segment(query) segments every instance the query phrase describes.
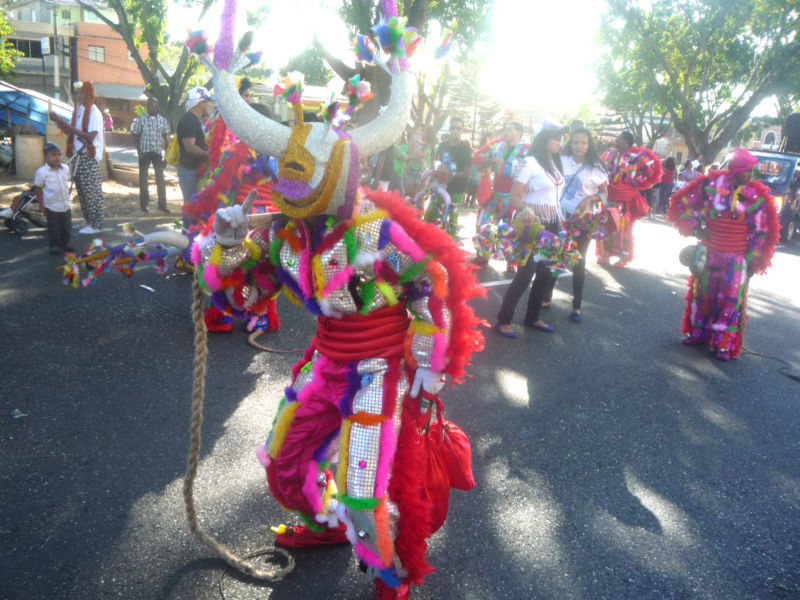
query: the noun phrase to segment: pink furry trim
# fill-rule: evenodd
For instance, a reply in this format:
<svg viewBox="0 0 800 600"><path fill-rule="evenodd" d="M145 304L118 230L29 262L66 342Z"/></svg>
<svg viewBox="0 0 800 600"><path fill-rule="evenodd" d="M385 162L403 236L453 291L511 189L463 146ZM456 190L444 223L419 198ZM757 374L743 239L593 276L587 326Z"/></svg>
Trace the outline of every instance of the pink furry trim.
<svg viewBox="0 0 800 600"><path fill-rule="evenodd" d="M322 291L322 297L326 297L333 291L339 288L347 283L354 273L354 267L349 264L329 279L327 284Z"/></svg>
<svg viewBox="0 0 800 600"><path fill-rule="evenodd" d="M699 203L703 188L713 175L698 177L671 196L670 202L667 215L667 220L678 230L681 235L688 236L692 234L697 224L697 216L694 212L693 207ZM688 211L694 214L689 218L682 218ZM714 174L718 175L720 173L715 171Z"/></svg>
<svg viewBox="0 0 800 600"><path fill-rule="evenodd" d="M688 282L688 290L685 298L686 304L682 322L682 333L685 335L690 333L691 329L691 317L693 301L693 290L695 275L689 275Z"/></svg>
<svg viewBox="0 0 800 600"><path fill-rule="evenodd" d="M757 196L765 198L766 202L766 214L767 240L761 252L761 256L754 260L754 272L762 274L771 266L771 261L774 255L775 249L780 237L780 224L774 202L769 189L763 182L754 180L747 185L755 187Z"/></svg>
<svg viewBox="0 0 800 600"><path fill-rule="evenodd" d="M358 543L354 546L354 550L357 556L367 565L377 567L382 569L388 567L388 565L383 564L377 553L368 548L362 543Z"/></svg>
<svg viewBox="0 0 800 600"><path fill-rule="evenodd" d="M267 451L265 445L259 445L256 449L256 455L259 461L262 465L266 469L272 461L272 460Z"/></svg>
<svg viewBox="0 0 800 600"><path fill-rule="evenodd" d="M193 264L197 265L201 264L202 261L200 248L198 243L193 243L191 251L191 259Z"/></svg>
<svg viewBox="0 0 800 600"><path fill-rule="evenodd" d="M216 265L207 264L203 271L203 278L206 284L211 290L218 291L223 289L223 283Z"/></svg>
<svg viewBox="0 0 800 600"><path fill-rule="evenodd" d="M425 259L425 253L408 235L401 227L398 227L394 222L390 226L389 232L390 238L400 251L409 255L415 263Z"/></svg>
<svg viewBox="0 0 800 600"><path fill-rule="evenodd" d="M321 514L323 510L322 500L321 500L319 487L317 483L317 479L319 472L319 465L313 460L309 461L308 470L303 486L303 492L315 514Z"/></svg>
<svg viewBox="0 0 800 600"><path fill-rule="evenodd" d="M309 271L310 267L310 252L307 245L302 249L298 267L298 274L297 283L306 298L313 298L314 294L311 288Z"/></svg>
<svg viewBox="0 0 800 600"><path fill-rule="evenodd" d="M389 481L390 473L390 466L393 461L396 449L397 438L395 432L394 421L390 418L381 424L380 444L377 468L376 469L376 479L374 497L381 498L385 496Z"/></svg>
<svg viewBox="0 0 800 600"><path fill-rule="evenodd" d="M435 372L445 372L446 364L447 336L443 333L433 333L433 349L431 359L431 369Z"/></svg>
<svg viewBox="0 0 800 600"><path fill-rule="evenodd" d="M261 289L270 293L271 294L275 292L275 286L269 276L270 269L268 268L266 263L262 262L252 271L253 280Z"/></svg>

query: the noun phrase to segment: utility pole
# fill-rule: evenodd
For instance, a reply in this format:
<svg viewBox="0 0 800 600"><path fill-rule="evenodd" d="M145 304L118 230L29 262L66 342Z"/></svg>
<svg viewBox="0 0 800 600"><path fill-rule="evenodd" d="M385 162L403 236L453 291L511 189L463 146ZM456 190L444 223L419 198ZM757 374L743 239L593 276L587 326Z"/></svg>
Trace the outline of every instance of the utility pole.
<svg viewBox="0 0 800 600"><path fill-rule="evenodd" d="M52 52L54 57L54 98L59 100L59 92L60 76L59 67L60 57L58 39L57 21L58 15L58 4L57 0L54 0L53 5L53 33L54 35Z"/></svg>

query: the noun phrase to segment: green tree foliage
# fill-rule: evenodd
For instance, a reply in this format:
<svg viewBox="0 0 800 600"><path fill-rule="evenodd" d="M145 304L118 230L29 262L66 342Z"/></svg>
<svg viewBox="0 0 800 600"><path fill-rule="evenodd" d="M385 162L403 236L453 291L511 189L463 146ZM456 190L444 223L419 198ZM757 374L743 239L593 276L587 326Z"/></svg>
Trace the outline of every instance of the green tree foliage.
<svg viewBox="0 0 800 600"><path fill-rule="evenodd" d="M201 65L182 43L177 60L172 61L177 45L170 49L165 33L167 0L106 0L106 4L117 16L116 23L104 15L95 5L83 0L77 0L82 7L95 15L103 22L112 28L122 37L146 84L146 94L156 98L173 127L183 111L181 102L188 86ZM213 4L214 0L199 0L195 2L187 0L181 4L197 9L201 16Z"/></svg>
<svg viewBox="0 0 800 600"><path fill-rule="evenodd" d="M676 130L684 136L691 153L699 153L707 160L713 160L746 122L755 107L764 99L784 90L784 80L800 68L800 16L797 3L780 0L661 0L644 4L636 0L606 0L608 8L602 24L601 39L610 58L603 63L598 75L609 101L618 100L627 93L643 105L652 105L656 114L662 110L669 116Z"/></svg>
<svg viewBox="0 0 800 600"><path fill-rule="evenodd" d="M6 37L14 33L14 30L8 22L4 13L0 10L0 76L5 78L14 74L14 59L22 54L13 45Z"/></svg>
<svg viewBox="0 0 800 600"><path fill-rule="evenodd" d="M325 64L318 51L312 46L303 51L302 53L290 59L287 63L285 67L280 70L280 74L284 76L290 72L299 71L305 75L304 81L307 85L326 86L334 74Z"/></svg>

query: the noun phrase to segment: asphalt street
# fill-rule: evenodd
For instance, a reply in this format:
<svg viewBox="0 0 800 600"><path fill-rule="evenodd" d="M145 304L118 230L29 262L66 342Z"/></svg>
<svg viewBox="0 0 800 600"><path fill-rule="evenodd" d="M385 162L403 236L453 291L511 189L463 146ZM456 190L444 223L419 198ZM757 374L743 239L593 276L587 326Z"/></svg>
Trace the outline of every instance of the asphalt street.
<svg viewBox="0 0 800 600"><path fill-rule="evenodd" d="M659 218L637 224L637 259L629 270L603 269L590 260L581 324L570 323L571 279L560 280L551 310L543 314L555 334L520 329L520 339L508 340L486 329L486 350L476 357L466 384L443 392L448 416L471 436L477 488L469 492L453 491L447 524L431 539L429 557L438 570L410 596L415 600L800 599L800 384L782 373L800 374L800 243L778 249L770 274L751 281L745 356L729 363L718 362L708 350L681 346L679 330L687 272L676 259L685 242ZM181 490L188 448L193 356L190 277L173 271L163 277L147 266L128 279L112 271L87 288L66 288L55 270L62 260L48 254L43 229L22 236L0 231L0 390L0 599L105 599L370 599L373 591L348 547L294 551L298 566L285 580L272 584L255 583L229 573L192 536L186 523ZM264 353L248 346L243 328L210 338L202 453L195 495L202 526L240 555L257 551L273 542L269 527L291 519L268 494L254 448L264 441L297 354ZM284 351L303 348L314 332L314 318L281 298L282 328L258 341ZM481 272L489 297L474 304L477 312L492 323L504 291L502 264ZM168 218L150 218L136 224L145 233L170 224ZM110 220L103 235L121 241L120 220Z"/></svg>

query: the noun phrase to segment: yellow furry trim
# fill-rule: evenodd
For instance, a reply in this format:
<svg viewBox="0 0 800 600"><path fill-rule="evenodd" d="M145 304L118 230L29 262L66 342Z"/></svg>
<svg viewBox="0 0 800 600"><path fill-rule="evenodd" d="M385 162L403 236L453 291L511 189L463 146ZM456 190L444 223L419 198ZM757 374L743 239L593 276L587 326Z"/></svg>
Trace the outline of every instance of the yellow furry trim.
<svg viewBox="0 0 800 600"><path fill-rule="evenodd" d="M287 434L288 434L289 427L299 406L299 402L287 402L278 416L272 432L272 441L270 445L269 452L271 458L276 459L279 452Z"/></svg>
<svg viewBox="0 0 800 600"><path fill-rule="evenodd" d="M368 213L354 216L352 220L353 226L359 226L372 221L379 219L385 219L389 217L388 212L382 209L377 209Z"/></svg>
<svg viewBox="0 0 800 600"><path fill-rule="evenodd" d="M416 334L428 335L432 335L435 333L444 333L444 329L436 326L434 324L423 321L423 320L416 319L411 322L410 327L412 332Z"/></svg>
<svg viewBox="0 0 800 600"><path fill-rule="evenodd" d="M311 260L311 265L313 274L317 297L322 297L322 293L327 282L325 276L320 255L314 255Z"/></svg>
<svg viewBox="0 0 800 600"><path fill-rule="evenodd" d="M248 237L244 239L244 243L250 252L251 257L255 260L259 260L262 255L261 248L251 239Z"/></svg>
<svg viewBox="0 0 800 600"><path fill-rule="evenodd" d="M285 295L288 300L295 304L299 306L304 307L304 305L293 293L290 288L286 287L282 287L281 289Z"/></svg>
<svg viewBox="0 0 800 600"><path fill-rule="evenodd" d="M337 492L337 487L334 478L331 477L327 482L326 488L323 493L322 501L323 509L323 514L327 513L330 503L332 497L336 496Z"/></svg>
<svg viewBox="0 0 800 600"><path fill-rule="evenodd" d="M214 245L214 246L210 254L208 261L209 264L217 266L221 263L223 252L223 247L218 243Z"/></svg>
<svg viewBox="0 0 800 600"><path fill-rule="evenodd" d="M376 286L383 294L386 298L390 306L398 305L398 299L396 294L394 290L387 282L383 281L376 281Z"/></svg>
<svg viewBox="0 0 800 600"><path fill-rule="evenodd" d="M347 479L349 456L349 444L351 429L351 421L345 420L341 424L340 436L339 462L336 477L336 484L340 494L347 494Z"/></svg>

